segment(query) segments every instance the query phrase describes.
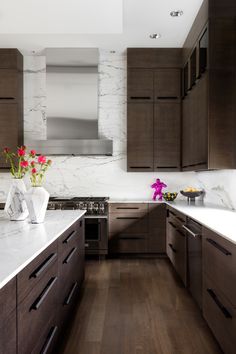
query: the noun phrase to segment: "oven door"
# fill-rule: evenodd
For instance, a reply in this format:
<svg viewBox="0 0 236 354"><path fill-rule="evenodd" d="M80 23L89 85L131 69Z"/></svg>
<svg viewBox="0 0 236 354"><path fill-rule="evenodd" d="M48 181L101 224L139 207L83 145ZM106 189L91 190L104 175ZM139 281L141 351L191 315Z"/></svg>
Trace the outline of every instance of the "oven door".
<svg viewBox="0 0 236 354"><path fill-rule="evenodd" d="M85 216L85 249L87 254L107 254L108 246L107 224L107 219L105 218L86 218Z"/></svg>

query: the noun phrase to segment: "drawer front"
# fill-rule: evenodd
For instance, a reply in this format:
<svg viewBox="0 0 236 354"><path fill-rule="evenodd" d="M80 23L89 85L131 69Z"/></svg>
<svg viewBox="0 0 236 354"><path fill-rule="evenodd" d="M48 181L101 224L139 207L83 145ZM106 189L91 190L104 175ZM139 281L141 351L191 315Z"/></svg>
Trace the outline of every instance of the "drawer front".
<svg viewBox="0 0 236 354"><path fill-rule="evenodd" d="M167 216L168 214L168 219L171 219L174 224L179 227L182 228L182 225L186 223L186 216L177 211L172 208L168 207L168 211Z"/></svg>
<svg viewBox="0 0 236 354"><path fill-rule="evenodd" d="M148 204L146 203L111 203L113 204L109 204L109 213L115 213L124 214L124 217L128 212L129 214L134 213L147 213L148 211Z"/></svg>
<svg viewBox="0 0 236 354"><path fill-rule="evenodd" d="M129 234L147 233L148 231L148 219L146 214L141 213L137 213L134 215L127 212L126 215L118 214L111 214L109 220L109 233L116 234L122 233Z"/></svg>
<svg viewBox="0 0 236 354"><path fill-rule="evenodd" d="M3 354L16 354L17 350L16 343L16 311L13 311L8 317L3 319L1 314L0 335L0 353Z"/></svg>
<svg viewBox="0 0 236 354"><path fill-rule="evenodd" d="M57 262L58 253L57 246L57 242L55 242L51 245L35 259L25 268L17 275L18 295L18 303L20 303L41 280L45 281L45 276Z"/></svg>
<svg viewBox="0 0 236 354"><path fill-rule="evenodd" d="M4 69L0 69L0 102L10 102L16 100L18 95L18 75L17 71Z"/></svg>
<svg viewBox="0 0 236 354"><path fill-rule="evenodd" d="M82 237L83 233L83 220L80 220L75 223L65 232L63 234L59 239L58 242L58 250L60 257L62 257L66 254L67 254L72 245L74 245L79 242L79 238Z"/></svg>
<svg viewBox="0 0 236 354"><path fill-rule="evenodd" d="M73 279L77 279L79 273L78 268L80 256L80 251L78 245L74 245L73 247L72 245L70 250L69 248L67 255L66 253L64 257L59 263L59 269L60 283L62 287L66 284L64 283L70 282L72 278Z"/></svg>
<svg viewBox="0 0 236 354"><path fill-rule="evenodd" d="M57 270L58 266L56 262L47 273L43 280L35 286L27 297L18 305L18 322L21 326L18 326L18 343L19 353L24 354L30 353L37 344L39 337L44 336L47 332L47 327L58 308L58 275Z"/></svg>
<svg viewBox="0 0 236 354"><path fill-rule="evenodd" d="M109 237L109 252L114 253L128 253L132 254L139 253L146 253L147 251L147 234L138 234L132 235L122 234L122 233L118 235L116 234L110 234Z"/></svg>
<svg viewBox="0 0 236 354"><path fill-rule="evenodd" d="M236 346L236 310L228 301L216 287L214 283L205 275L203 283L203 314L208 324L217 340L225 353L230 354L234 354Z"/></svg>
<svg viewBox="0 0 236 354"><path fill-rule="evenodd" d="M187 285L187 257L186 240L186 236L184 232L169 218L167 220L167 245L166 243L167 254L177 272L181 278L185 285Z"/></svg>
<svg viewBox="0 0 236 354"><path fill-rule="evenodd" d="M6 284L0 291L0 307L1 321L5 321L5 319L16 307L16 278L14 278Z"/></svg>
<svg viewBox="0 0 236 354"><path fill-rule="evenodd" d="M207 274L209 278L213 279L216 285L225 295L230 302L236 307L236 246L216 234L208 229L204 229L203 234L203 271Z"/></svg>
<svg viewBox="0 0 236 354"><path fill-rule="evenodd" d="M55 316L46 326L44 335L40 337L36 345L32 350L32 354L48 354L53 353L58 339L59 327Z"/></svg>
<svg viewBox="0 0 236 354"><path fill-rule="evenodd" d="M80 285L78 280L74 280L69 283L62 289L60 294L59 311L60 322L62 327L65 325L66 320L68 316L71 312L78 297L79 292L80 288Z"/></svg>

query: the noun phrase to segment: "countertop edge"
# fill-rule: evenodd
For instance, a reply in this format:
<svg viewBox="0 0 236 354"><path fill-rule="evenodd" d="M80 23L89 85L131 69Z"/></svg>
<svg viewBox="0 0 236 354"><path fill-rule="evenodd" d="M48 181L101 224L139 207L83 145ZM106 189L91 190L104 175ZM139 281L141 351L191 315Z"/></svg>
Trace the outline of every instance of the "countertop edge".
<svg viewBox="0 0 236 354"><path fill-rule="evenodd" d="M87 211L81 211L82 214L78 216L75 217L73 221L69 222L67 226L65 227L58 233L49 241L42 247L30 257L27 261L23 263L14 271L2 281L0 283L0 289L1 289L11 280L16 276L39 255L55 241L70 227L78 220L83 217L86 212Z"/></svg>

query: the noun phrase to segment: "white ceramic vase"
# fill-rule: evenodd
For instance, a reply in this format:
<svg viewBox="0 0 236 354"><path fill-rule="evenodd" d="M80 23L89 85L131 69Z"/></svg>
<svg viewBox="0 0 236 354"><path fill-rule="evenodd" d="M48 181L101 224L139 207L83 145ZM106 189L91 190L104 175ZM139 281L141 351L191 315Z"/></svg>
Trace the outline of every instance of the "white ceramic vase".
<svg viewBox="0 0 236 354"><path fill-rule="evenodd" d="M27 205L31 222L32 223L36 224L44 222L45 215L48 203L49 197L49 193L42 187L31 187L25 194L25 198Z"/></svg>
<svg viewBox="0 0 236 354"><path fill-rule="evenodd" d="M4 210L8 215L12 221L20 221L25 220L28 216L29 214L26 203L24 199L24 195L26 191L26 188L23 179L17 179L15 177L12 181L12 184L10 188L5 206Z"/></svg>

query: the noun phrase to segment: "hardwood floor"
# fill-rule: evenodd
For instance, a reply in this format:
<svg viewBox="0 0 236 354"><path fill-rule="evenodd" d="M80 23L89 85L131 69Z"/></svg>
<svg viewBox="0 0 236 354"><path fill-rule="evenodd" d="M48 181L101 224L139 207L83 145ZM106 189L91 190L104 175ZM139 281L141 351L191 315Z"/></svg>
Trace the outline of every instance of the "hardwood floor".
<svg viewBox="0 0 236 354"><path fill-rule="evenodd" d="M75 310L74 319L64 342L61 346L60 354L212 354L221 353L219 348L193 300L176 275L167 259L116 259L101 261L90 261L86 263L86 276L83 295L80 303Z"/></svg>

